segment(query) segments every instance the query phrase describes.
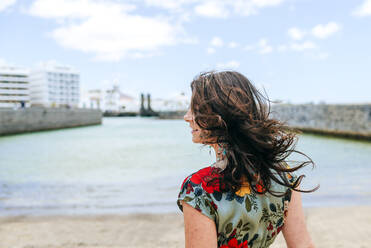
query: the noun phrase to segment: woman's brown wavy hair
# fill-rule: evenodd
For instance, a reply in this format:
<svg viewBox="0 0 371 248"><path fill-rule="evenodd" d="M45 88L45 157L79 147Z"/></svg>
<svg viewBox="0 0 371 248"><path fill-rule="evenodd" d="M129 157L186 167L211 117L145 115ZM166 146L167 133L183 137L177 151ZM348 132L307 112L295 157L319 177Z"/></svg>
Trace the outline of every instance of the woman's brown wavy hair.
<svg viewBox="0 0 371 248"><path fill-rule="evenodd" d="M296 133L289 131L289 127L284 123L269 117L270 111L270 101L262 95L246 77L236 71L227 71L215 72L200 73L191 83L192 94L191 107L196 124L203 130L202 134L206 144L220 143L226 148L227 167L221 171L222 191L236 191L240 189L243 180L247 180L251 185L263 184L263 192L255 187L251 187L255 193L264 193L268 192L279 197L284 194L270 189L272 181L297 191L304 192L312 192L318 189L306 190L297 189L305 175L299 175L294 182L289 182L288 173L296 171L311 163L314 167L314 162L303 153L295 150L297 139ZM308 160L293 167L288 167L285 161L292 152L299 153L305 156Z"/></svg>

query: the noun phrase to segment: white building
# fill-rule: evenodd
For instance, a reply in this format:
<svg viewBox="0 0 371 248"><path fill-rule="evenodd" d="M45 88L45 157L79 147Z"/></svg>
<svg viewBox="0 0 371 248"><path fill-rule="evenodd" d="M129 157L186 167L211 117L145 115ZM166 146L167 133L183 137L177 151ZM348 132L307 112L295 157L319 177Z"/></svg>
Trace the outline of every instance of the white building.
<svg viewBox="0 0 371 248"><path fill-rule="evenodd" d="M30 107L29 84L29 71L23 68L8 66L0 67L0 108L3 107L17 108L22 106L26 107Z"/></svg>
<svg viewBox="0 0 371 248"><path fill-rule="evenodd" d="M104 107L105 111L112 112L135 112L139 111L139 101L133 97L123 93L120 91L119 86L115 85L114 85L112 89L109 89L105 91L104 103Z"/></svg>
<svg viewBox="0 0 371 248"><path fill-rule="evenodd" d="M86 107L94 109L101 109L101 107L103 103L103 91L99 89L91 89L93 90L88 90L86 94L83 94L82 101L83 107L86 108Z"/></svg>
<svg viewBox="0 0 371 248"><path fill-rule="evenodd" d="M126 94L122 93L117 85L114 85L112 88L103 90L99 89L93 89L86 91L88 92L83 92L82 102L82 107L101 109L102 111L107 112L119 113L122 112L139 112L139 99L133 97Z"/></svg>
<svg viewBox="0 0 371 248"><path fill-rule="evenodd" d="M120 106L120 91L118 86L115 86L111 89L109 89L105 91L104 102L104 107L105 111L112 112L119 112L122 110L124 110L124 107Z"/></svg>
<svg viewBox="0 0 371 248"><path fill-rule="evenodd" d="M166 99L156 98L151 101L152 109L156 111L183 111L187 110L190 104L190 97L186 96L185 93L181 92L182 93L175 94L172 96Z"/></svg>
<svg viewBox="0 0 371 248"><path fill-rule="evenodd" d="M79 72L70 67L50 63L48 64L44 64L39 68L31 71L30 76L30 87L31 105L38 105L48 107L78 107L80 96L80 77Z"/></svg>

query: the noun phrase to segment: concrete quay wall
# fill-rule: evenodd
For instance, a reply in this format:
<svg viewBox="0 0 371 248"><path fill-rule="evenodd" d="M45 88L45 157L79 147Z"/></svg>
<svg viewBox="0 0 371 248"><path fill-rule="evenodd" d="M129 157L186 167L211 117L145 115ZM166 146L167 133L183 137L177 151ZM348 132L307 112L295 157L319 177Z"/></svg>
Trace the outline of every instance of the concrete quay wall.
<svg viewBox="0 0 371 248"><path fill-rule="evenodd" d="M355 105L305 104L296 105L292 104L276 104L271 106L271 117L287 123L291 127L307 132L355 138L371 140L371 104Z"/></svg>
<svg viewBox="0 0 371 248"><path fill-rule="evenodd" d="M48 130L83 126L101 124L102 122L102 113L100 110L90 109L73 109L51 108L45 108L35 107L15 110L9 109L0 109L0 135L4 135L22 133L26 132Z"/></svg>

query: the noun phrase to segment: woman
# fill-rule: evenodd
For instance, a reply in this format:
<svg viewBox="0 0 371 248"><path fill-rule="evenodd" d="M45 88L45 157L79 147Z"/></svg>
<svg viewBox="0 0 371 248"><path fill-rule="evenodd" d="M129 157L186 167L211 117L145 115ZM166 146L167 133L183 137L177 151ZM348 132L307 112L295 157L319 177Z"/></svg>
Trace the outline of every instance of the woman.
<svg viewBox="0 0 371 248"><path fill-rule="evenodd" d="M232 71L204 73L195 78L191 84L192 94L191 105L183 120L189 123L192 130L192 139L194 143L209 144L215 151L217 162L190 175L183 182L178 198L178 206L183 211L184 217L186 248L267 247L272 244L278 233L282 230L288 247L314 247L305 225L300 192L311 192L315 190L303 191L299 189L299 185L304 175L298 177L291 173L312 162L311 160L302 163L295 167L290 168L284 160L294 151L306 156L292 148L296 138L295 134L287 131L287 127L279 121L269 118L269 100L267 106L261 93L242 74Z"/></svg>

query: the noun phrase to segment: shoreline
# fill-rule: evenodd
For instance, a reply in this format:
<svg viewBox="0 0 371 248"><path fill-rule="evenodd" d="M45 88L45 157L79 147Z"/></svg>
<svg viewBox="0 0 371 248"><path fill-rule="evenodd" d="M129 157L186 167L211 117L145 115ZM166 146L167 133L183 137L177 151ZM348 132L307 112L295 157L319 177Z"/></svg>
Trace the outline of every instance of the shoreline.
<svg viewBox="0 0 371 248"><path fill-rule="evenodd" d="M76 215L24 216L0 216L0 247L14 247L23 248L30 247L37 248L56 247L60 248L85 247L105 248L112 247L116 248L121 247L184 247L183 215L179 213L131 214ZM352 206L348 207L318 207L304 208L308 228L316 247L369 247L371 243L371 206ZM271 247L276 248L286 247L284 240L281 233L276 241Z"/></svg>

